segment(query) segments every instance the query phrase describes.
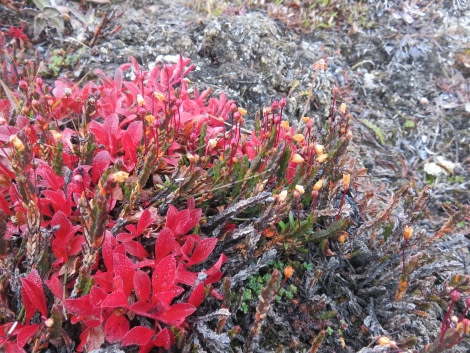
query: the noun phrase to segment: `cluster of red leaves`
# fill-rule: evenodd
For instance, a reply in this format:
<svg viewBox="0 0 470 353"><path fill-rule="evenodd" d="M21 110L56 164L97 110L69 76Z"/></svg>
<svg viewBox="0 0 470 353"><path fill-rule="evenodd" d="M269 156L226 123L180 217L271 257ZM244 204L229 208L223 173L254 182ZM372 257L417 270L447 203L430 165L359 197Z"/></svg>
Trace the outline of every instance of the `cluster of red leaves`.
<svg viewBox="0 0 470 353"><path fill-rule="evenodd" d="M179 210L170 204L166 217L155 218L150 209L141 210L138 224L129 223L118 235L110 233L114 222L109 215L124 199L116 174L137 175L152 143L157 145L157 158L169 165L177 165L182 154L198 147L200 130L205 123L210 135L224 128L224 119L220 120L213 116L227 116L232 102L225 99L208 98L209 91L191 96L184 78L193 68L181 57L177 64L158 67L149 72L143 72L135 60L117 70L113 79L101 73L102 84L90 82L80 89L67 81L57 81L52 89L39 78L34 81L22 80L14 96L0 101L0 212L4 231L1 240L7 244L11 254L1 253L2 261L15 261L24 273L21 279L21 299L25 314L15 313L19 319L0 322L0 345L9 353L39 351L57 328L57 317L52 317L53 310L66 313L65 320L82 326L81 341L77 351L95 349L105 342L139 346L142 353L156 346L168 349L175 340L173 327L183 333L188 326L186 320L209 295L221 300L221 296L211 285L222 278L221 267L226 259L223 253L209 269L194 271L212 254L218 239L188 232L200 223L201 213L192 199L188 199L188 209ZM50 250L50 267L33 269L24 266L24 250L15 245L15 239L23 238L24 243L32 242L33 235L39 232L41 244L30 244L29 252ZM96 251L90 271L90 287L77 292L77 267L87 254L85 248ZM98 219L106 224L102 234L96 234L95 242L89 242L93 217L104 210L106 216ZM0 297L0 307L8 311L15 300L6 289ZM132 81L123 81L123 71L132 67L136 78ZM46 299L43 282L54 295L54 302ZM141 241L144 232L147 239L154 239L153 246L143 245ZM3 277L1 286L8 289L8 277ZM162 230L152 233L152 226ZM24 106L15 106L22 99Z"/></svg>

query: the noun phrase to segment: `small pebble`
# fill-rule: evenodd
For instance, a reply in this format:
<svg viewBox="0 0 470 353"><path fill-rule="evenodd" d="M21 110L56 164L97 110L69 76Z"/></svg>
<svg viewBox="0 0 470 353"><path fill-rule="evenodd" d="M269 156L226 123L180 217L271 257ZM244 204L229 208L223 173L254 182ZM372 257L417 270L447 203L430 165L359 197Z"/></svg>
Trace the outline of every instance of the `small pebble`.
<svg viewBox="0 0 470 353"><path fill-rule="evenodd" d="M429 104L429 100L425 97L421 97L419 100L419 103L422 105L427 105Z"/></svg>
<svg viewBox="0 0 470 353"><path fill-rule="evenodd" d="M464 108L465 112L470 113L470 102L468 102L464 104Z"/></svg>

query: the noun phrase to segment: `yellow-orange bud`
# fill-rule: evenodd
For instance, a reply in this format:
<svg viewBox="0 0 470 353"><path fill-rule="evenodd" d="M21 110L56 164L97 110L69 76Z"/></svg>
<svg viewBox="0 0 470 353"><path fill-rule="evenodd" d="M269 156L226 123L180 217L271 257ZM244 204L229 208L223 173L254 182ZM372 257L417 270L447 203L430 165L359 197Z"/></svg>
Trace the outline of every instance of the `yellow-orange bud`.
<svg viewBox="0 0 470 353"><path fill-rule="evenodd" d="M322 179L321 179L317 181L314 185L313 189L314 191L318 191L322 188L324 180Z"/></svg>
<svg viewBox="0 0 470 353"><path fill-rule="evenodd" d="M337 238L338 241L342 244L348 239L349 235L346 231L343 231Z"/></svg>
<svg viewBox="0 0 470 353"><path fill-rule="evenodd" d="M292 162L296 164L300 164L304 162L305 161L303 157L300 155L296 153L292 156Z"/></svg>
<svg viewBox="0 0 470 353"><path fill-rule="evenodd" d="M413 232L413 228L408 226L407 225L404 229L403 233L403 237L407 240L409 240L412 236Z"/></svg>
<svg viewBox="0 0 470 353"><path fill-rule="evenodd" d="M284 276L285 278L289 278L293 276L294 270L292 266L287 266L286 268L285 266L284 272L283 270Z"/></svg>
<svg viewBox="0 0 470 353"><path fill-rule="evenodd" d="M62 134L59 132L55 130L50 130L50 132L52 136L55 141L56 142L57 142L61 141L62 137Z"/></svg>
<svg viewBox="0 0 470 353"><path fill-rule="evenodd" d="M165 100L165 95L162 93L157 91L156 90L153 94L155 98L161 102Z"/></svg>
<svg viewBox="0 0 470 353"><path fill-rule="evenodd" d="M217 140L215 139L209 139L208 143L208 147L209 145L213 150L217 145Z"/></svg>
<svg viewBox="0 0 470 353"><path fill-rule="evenodd" d="M17 151L19 152L23 152L25 148L25 147L23 143L18 137L17 135L12 135L9 140Z"/></svg>
<svg viewBox="0 0 470 353"><path fill-rule="evenodd" d="M301 185L296 185L295 187L295 191L296 191L301 195L303 195L305 191L303 186Z"/></svg>
<svg viewBox="0 0 470 353"><path fill-rule="evenodd" d="M283 190L283 192L282 190L278 197L278 199L280 202L284 202L286 200L287 196L287 190Z"/></svg>
<svg viewBox="0 0 470 353"><path fill-rule="evenodd" d="M285 129L283 130L288 130L290 126L289 123L290 122L286 120L282 120L280 124L281 128Z"/></svg>
<svg viewBox="0 0 470 353"><path fill-rule="evenodd" d="M377 341L378 344L382 346L393 346L397 344L389 338L385 336L381 336Z"/></svg>
<svg viewBox="0 0 470 353"><path fill-rule="evenodd" d="M323 163L327 160L328 156L327 154L322 154L320 155L316 158L317 162L322 163Z"/></svg>
<svg viewBox="0 0 470 353"><path fill-rule="evenodd" d="M304 116L301 118L304 123L308 123L310 119L309 117L305 116Z"/></svg>
<svg viewBox="0 0 470 353"><path fill-rule="evenodd" d="M138 94L137 95L137 102L139 106L144 106L145 104L145 100L142 95Z"/></svg>
<svg viewBox="0 0 470 353"><path fill-rule="evenodd" d="M129 173L122 171L118 171L120 172L116 172L112 174L114 181L115 181L119 183L126 181L129 176Z"/></svg>
<svg viewBox="0 0 470 353"><path fill-rule="evenodd" d="M342 185L343 183L343 188L346 190L348 190L350 186L350 174L343 174Z"/></svg>
<svg viewBox="0 0 470 353"><path fill-rule="evenodd" d="M247 114L247 110L241 107L238 107L238 113L243 116Z"/></svg>
<svg viewBox="0 0 470 353"><path fill-rule="evenodd" d="M343 115L346 111L346 109L347 107L345 103L342 103L340 107L340 111Z"/></svg>
<svg viewBox="0 0 470 353"><path fill-rule="evenodd" d="M150 115L146 115L145 118L145 119L149 124L153 124L154 120L155 122L155 118L154 116L149 114Z"/></svg>
<svg viewBox="0 0 470 353"><path fill-rule="evenodd" d="M303 134L295 134L292 139L296 142L299 143L303 141L304 141L305 138Z"/></svg>
<svg viewBox="0 0 470 353"><path fill-rule="evenodd" d="M320 155L324 154L324 146L320 144L315 143L314 146L315 153L318 155Z"/></svg>

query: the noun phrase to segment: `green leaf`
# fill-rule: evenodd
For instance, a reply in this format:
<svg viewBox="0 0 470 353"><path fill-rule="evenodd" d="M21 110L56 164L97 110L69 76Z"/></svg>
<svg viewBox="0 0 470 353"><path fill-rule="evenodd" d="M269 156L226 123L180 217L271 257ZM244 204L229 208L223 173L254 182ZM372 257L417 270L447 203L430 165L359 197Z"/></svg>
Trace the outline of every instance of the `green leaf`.
<svg viewBox="0 0 470 353"><path fill-rule="evenodd" d="M373 131L376 135L379 140L380 144L384 145L385 141L384 135L381 129L376 125L369 121L364 119L360 119L360 122L364 125L369 129Z"/></svg>
<svg viewBox="0 0 470 353"><path fill-rule="evenodd" d="M416 128L416 125L414 121L412 120L408 120L403 124L403 128L406 129L412 129Z"/></svg>
<svg viewBox="0 0 470 353"><path fill-rule="evenodd" d="M330 225L327 229L318 231L313 233L313 234L308 236L308 240L315 242L319 242L323 240L328 239L337 235L341 232L346 230L349 226L351 222L349 219L342 219Z"/></svg>

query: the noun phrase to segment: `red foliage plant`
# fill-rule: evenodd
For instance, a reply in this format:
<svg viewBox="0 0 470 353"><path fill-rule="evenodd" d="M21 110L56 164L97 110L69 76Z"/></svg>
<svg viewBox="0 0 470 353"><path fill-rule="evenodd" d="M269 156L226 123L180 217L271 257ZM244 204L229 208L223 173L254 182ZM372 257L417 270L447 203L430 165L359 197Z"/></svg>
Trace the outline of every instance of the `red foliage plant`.
<svg viewBox="0 0 470 353"><path fill-rule="evenodd" d="M140 352L147 352L154 347L169 348L175 341L175 332L184 333L189 326L186 318L194 313L208 295L223 298L211 286L222 278L221 268L227 258L223 255L209 268L201 269L201 264L208 260L218 241L190 231L200 223L202 211L196 207L194 199L188 198L186 210L169 205L166 217L157 216L157 210L144 203L147 208L138 212L138 222L125 220L125 228L113 228L116 223L112 215L118 213L126 220L136 212L133 207L151 173L178 165L181 155L199 148L199 135L203 126L207 126L207 140L223 130L232 103L222 95L219 100L207 97L209 92L189 94L185 77L193 68L181 57L175 65L156 66L151 72L143 72L135 60L117 70L113 79L100 72L101 84L89 82L81 89L66 81L58 80L52 89L39 78L34 82L22 81L17 92L0 102L0 193L1 261L4 268L7 261L22 272L21 293L15 294L10 283L11 273L0 278L0 288L8 288L0 295L0 308L9 314L0 318L0 346L8 353L39 351L59 337L66 342L71 342L62 327L64 320L80 325L82 330L77 351L91 350L106 342L140 346ZM136 78L132 81L123 81L123 70L133 69ZM53 295L55 300L45 294L43 282ZM23 309L15 314L11 308L15 305ZM18 110L27 115L16 115Z"/></svg>

